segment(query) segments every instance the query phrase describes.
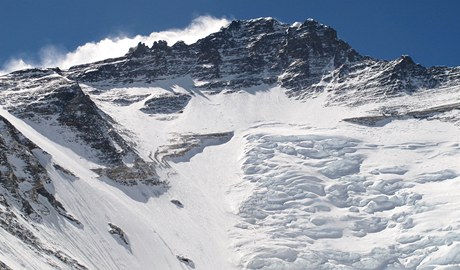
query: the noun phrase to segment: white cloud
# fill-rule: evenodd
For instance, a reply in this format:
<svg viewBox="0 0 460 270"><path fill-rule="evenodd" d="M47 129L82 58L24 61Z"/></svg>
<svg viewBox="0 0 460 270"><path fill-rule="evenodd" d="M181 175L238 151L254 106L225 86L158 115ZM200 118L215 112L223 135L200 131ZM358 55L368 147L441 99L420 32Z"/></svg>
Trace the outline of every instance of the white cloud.
<svg viewBox="0 0 460 270"><path fill-rule="evenodd" d="M11 72L12 71L23 69L31 68L34 66L30 64L21 59L11 59L3 65L2 69L0 69L0 75Z"/></svg>
<svg viewBox="0 0 460 270"><path fill-rule="evenodd" d="M122 37L106 38L97 42L89 42L76 48L73 52L63 52L55 47L51 46L42 49L39 53L40 60L36 63L24 60L20 58L13 58L4 64L0 70L0 74L8 73L20 69L35 67L58 67L66 69L74 65L82 64L121 56L128 52L129 48L133 47L141 41L151 47L154 41L165 40L171 45L181 40L188 44L194 43L199 39L219 30L222 27L228 25L229 21L224 18L217 18L209 16L200 16L192 21L190 25L183 29L174 29L158 32L153 32L147 36L137 35L133 37L121 36Z"/></svg>

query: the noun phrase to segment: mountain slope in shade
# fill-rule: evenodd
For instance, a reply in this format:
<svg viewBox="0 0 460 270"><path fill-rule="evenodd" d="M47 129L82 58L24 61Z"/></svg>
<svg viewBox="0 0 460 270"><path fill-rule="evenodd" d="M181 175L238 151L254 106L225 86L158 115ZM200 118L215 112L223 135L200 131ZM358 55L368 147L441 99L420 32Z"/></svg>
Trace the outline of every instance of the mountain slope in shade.
<svg viewBox="0 0 460 270"><path fill-rule="evenodd" d="M25 269L453 269L460 267L460 210L458 205L460 146L460 68L436 67L427 68L417 64L408 55L392 61L384 61L361 55L337 37L335 30L310 19L302 23L284 24L270 18L236 21L193 44L157 42L151 46L139 44L122 57L73 67L68 70L52 69L31 69L0 76L0 268Z"/></svg>

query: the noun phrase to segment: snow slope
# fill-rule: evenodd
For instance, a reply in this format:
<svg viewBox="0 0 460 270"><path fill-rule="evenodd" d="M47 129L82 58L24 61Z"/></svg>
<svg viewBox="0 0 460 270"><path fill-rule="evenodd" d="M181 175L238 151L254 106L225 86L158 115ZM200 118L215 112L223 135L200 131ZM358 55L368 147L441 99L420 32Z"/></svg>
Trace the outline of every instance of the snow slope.
<svg viewBox="0 0 460 270"><path fill-rule="evenodd" d="M150 48L141 44L123 57L74 67L66 71L52 69L19 71L0 77L0 129L0 148L13 152L0 159L0 268L13 269L410 269L460 269L460 140L460 97L459 93L460 72L458 68L424 68L406 57L391 61L381 61L361 56L337 37L334 30L311 20L290 26L265 18L247 21L237 21L193 45L156 43ZM23 207L15 192L23 196L40 218L34 219ZM39 168L49 178L25 180ZM49 206L54 199L62 205L65 215ZM19 133L29 140L27 147L18 145L26 140L17 139ZM35 169L26 166L30 160L37 160ZM36 193L41 188L49 193Z"/></svg>
<svg viewBox="0 0 460 270"><path fill-rule="evenodd" d="M80 222L81 227L49 216L34 232L44 241L51 243L72 256L89 269L421 269L453 269L460 266L457 256L460 238L460 206L457 202L460 189L457 169L460 155L458 126L436 120L397 120L383 126L370 127L341 122L343 118L366 114L361 107L324 107L325 96L301 102L288 98L282 88L263 86L236 93L211 95L178 86L173 91L192 93L193 97L182 113L170 115L150 115L139 110L149 97L169 91L160 87L116 88L92 95L94 89L86 85L86 90L99 107L116 121L121 129L130 131L125 139L135 142L139 155L145 159L153 159L156 150L163 149L164 159L159 162L159 176L169 181L169 188L140 185L130 187L118 185L97 175L91 169L96 166L61 145L56 144L4 109L0 113L31 141L52 156L52 160L44 160L55 187L55 195ZM13 269L52 269L40 256L11 238L5 231L0 231L4 238L0 260ZM192 153L185 159L170 158L167 153L174 150L174 142L192 134L206 135L233 131L230 140L214 141L200 140L203 145L186 147L180 153ZM145 96L139 101L123 107L109 98L118 95L122 90L126 95ZM123 229L128 245L109 232L108 222ZM65 174L53 167L53 162L63 167L74 175ZM12 250L19 250L21 256L13 255Z"/></svg>

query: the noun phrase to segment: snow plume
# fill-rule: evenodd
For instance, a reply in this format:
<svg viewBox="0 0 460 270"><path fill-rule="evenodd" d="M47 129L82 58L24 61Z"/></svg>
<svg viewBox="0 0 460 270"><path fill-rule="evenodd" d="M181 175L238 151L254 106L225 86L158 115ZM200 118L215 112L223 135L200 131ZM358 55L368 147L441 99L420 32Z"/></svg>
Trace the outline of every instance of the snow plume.
<svg viewBox="0 0 460 270"><path fill-rule="evenodd" d="M6 63L4 64L0 70L0 75L4 74L17 70L31 68L34 66L30 64L22 59L11 59Z"/></svg>
<svg viewBox="0 0 460 270"><path fill-rule="evenodd" d="M217 18L210 16L200 16L193 20L190 25L183 29L174 29L157 32L153 32L147 36L137 35L133 37L124 36L114 37L109 37L96 42L89 42L76 48L74 51L68 52L63 51L53 46L45 47L39 51L39 62L33 62L18 58L9 59L0 69L0 74L8 73L16 70L34 67L58 67L66 69L74 65L82 64L121 56L128 52L129 48L134 47L137 43L142 42L151 47L154 41L165 40L171 45L181 40L188 44L196 42L197 40L217 31L222 27L228 25L229 21L224 18Z"/></svg>

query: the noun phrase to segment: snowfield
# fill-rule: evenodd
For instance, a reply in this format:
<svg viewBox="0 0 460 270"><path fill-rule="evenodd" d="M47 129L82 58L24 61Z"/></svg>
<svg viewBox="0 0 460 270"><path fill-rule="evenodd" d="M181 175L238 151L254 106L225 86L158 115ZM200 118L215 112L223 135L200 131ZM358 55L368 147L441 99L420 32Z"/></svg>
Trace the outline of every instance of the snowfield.
<svg viewBox="0 0 460 270"><path fill-rule="evenodd" d="M453 170L458 162L458 145L448 142L452 133L439 131L413 137L413 129L430 130L426 123L408 122L409 128L402 128L400 122L368 134L360 134L360 130L345 126L327 131L308 128L296 131L291 128L288 134L283 126L261 130L246 135L245 159L242 167L245 179L255 184L254 192L240 205L239 214L244 220L237 225L242 236L236 247L244 252L243 265L250 269L411 269L446 265L459 267L458 262L452 261L446 251L453 252L457 247L453 246L442 251L441 246L450 246L459 240L459 229L457 194L459 183L454 180L459 175ZM448 129L441 124L439 130ZM444 258L434 260L432 256ZM393 135L396 127L398 136Z"/></svg>
<svg viewBox="0 0 460 270"><path fill-rule="evenodd" d="M93 101L117 123L117 132L134 145L140 157L157 163L160 178L167 181L168 186L124 186L96 174L93 169L98 166L90 161L91 153L76 152L56 142L58 138L19 119L2 109L0 115L49 155L39 156L52 180L55 196L81 224L76 224L57 216L50 216L30 229L45 243L51 243L89 269L399 269L460 269L460 127L449 121L417 119L397 119L384 125L370 127L341 121L346 118L364 116L370 111L392 104L392 100L359 107L327 106L327 92L304 101L288 98L284 88L261 86L237 92L212 94L196 90L190 79L185 78L169 85L157 85L100 89L95 86L81 85ZM14 269L54 269L47 260L5 231L0 229L0 261ZM160 97L173 97L190 95L181 99L172 113L160 114L144 110L147 101ZM445 97L429 101L434 105L443 105Z"/></svg>

